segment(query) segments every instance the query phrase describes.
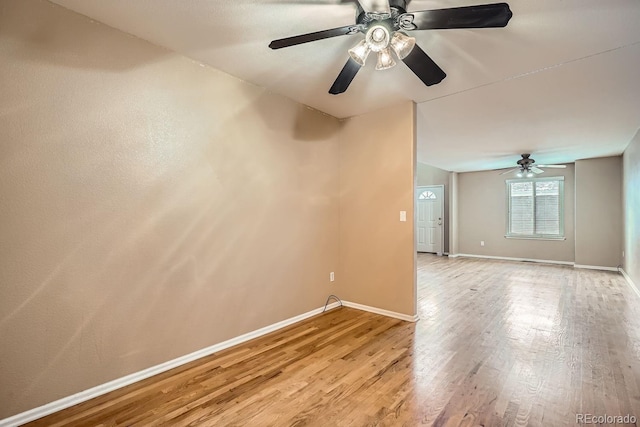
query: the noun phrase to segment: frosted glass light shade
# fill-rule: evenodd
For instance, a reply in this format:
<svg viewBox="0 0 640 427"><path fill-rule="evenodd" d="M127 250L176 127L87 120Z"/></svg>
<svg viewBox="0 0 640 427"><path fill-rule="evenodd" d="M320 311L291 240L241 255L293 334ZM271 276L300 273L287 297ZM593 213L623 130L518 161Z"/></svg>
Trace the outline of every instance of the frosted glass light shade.
<svg viewBox="0 0 640 427"><path fill-rule="evenodd" d="M375 25L370 27L365 36L365 39L371 49L375 52L379 52L387 48L390 42L390 35L388 29L382 25Z"/></svg>
<svg viewBox="0 0 640 427"><path fill-rule="evenodd" d="M366 40L362 40L362 41L352 48L348 50L348 52L352 59L357 62L360 66L364 66L367 58L371 50Z"/></svg>
<svg viewBox="0 0 640 427"><path fill-rule="evenodd" d="M390 42L391 46L397 55L400 59L404 59L411 52L415 45L415 38L406 35L400 32L395 32L392 37Z"/></svg>
<svg viewBox="0 0 640 427"><path fill-rule="evenodd" d="M391 68L396 65L396 63L391 54L390 50L387 48L378 53L378 60L377 64L375 68L377 70L383 70Z"/></svg>

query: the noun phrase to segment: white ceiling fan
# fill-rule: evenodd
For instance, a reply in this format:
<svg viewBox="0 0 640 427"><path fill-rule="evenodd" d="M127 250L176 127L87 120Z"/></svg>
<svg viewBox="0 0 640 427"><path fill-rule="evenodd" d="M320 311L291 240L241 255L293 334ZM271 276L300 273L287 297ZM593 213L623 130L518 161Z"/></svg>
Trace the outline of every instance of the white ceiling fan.
<svg viewBox="0 0 640 427"><path fill-rule="evenodd" d="M544 172L543 168L556 168L560 169L566 168L566 165L538 165L534 166L535 160L530 158L530 154L521 154L522 158L516 162L518 167L500 173L500 175L503 175L515 172L517 177L521 178L525 177L530 178L534 177L536 174L540 174Z"/></svg>

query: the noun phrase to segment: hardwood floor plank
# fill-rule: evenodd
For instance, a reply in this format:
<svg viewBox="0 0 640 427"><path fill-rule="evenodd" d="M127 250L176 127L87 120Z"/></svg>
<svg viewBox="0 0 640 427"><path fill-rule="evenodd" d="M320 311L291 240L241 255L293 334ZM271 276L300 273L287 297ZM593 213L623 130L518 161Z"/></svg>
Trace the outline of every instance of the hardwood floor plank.
<svg viewBox="0 0 640 427"><path fill-rule="evenodd" d="M336 309L260 338L220 352L28 424L34 426L197 426L468 426L575 426L577 413L640 416L640 301L617 273L575 269L564 266L474 259L454 259L418 254L418 302L420 321L415 324L347 308Z"/></svg>

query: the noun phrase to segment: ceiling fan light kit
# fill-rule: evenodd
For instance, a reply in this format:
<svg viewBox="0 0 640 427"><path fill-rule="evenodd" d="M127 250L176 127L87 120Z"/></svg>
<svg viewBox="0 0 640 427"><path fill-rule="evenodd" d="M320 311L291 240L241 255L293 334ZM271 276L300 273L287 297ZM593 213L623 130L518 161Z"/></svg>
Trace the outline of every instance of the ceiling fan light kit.
<svg viewBox="0 0 640 427"><path fill-rule="evenodd" d="M385 70L397 65L391 51L412 70L425 85L430 86L441 82L446 76L445 72L416 44L416 40L402 31L438 29L489 28L505 27L513 15L507 3L499 3L442 9L406 12L407 0L359 0L355 25L342 27L275 40L270 43L269 48L277 49L343 35L365 34L365 38L348 50L349 58L328 93L335 95L344 93L361 67L365 66L366 60L372 51L378 54L375 70Z"/></svg>
<svg viewBox="0 0 640 427"><path fill-rule="evenodd" d="M362 40L362 41L348 51L349 54L352 59L361 66L364 66L367 58L371 50L366 40Z"/></svg>
<svg viewBox="0 0 640 427"><path fill-rule="evenodd" d="M515 175L519 178L522 178L526 176L527 178L531 178L534 176L533 172L523 170L519 172Z"/></svg>
<svg viewBox="0 0 640 427"><path fill-rule="evenodd" d="M391 68L395 66L396 62L391 54L389 47L391 47L400 60L404 59L411 51L415 45L415 39L399 32L395 32L391 37L389 30L383 25L375 25L370 27L366 34L364 39L348 51L351 58L357 62L360 66L364 66L368 56L372 51L378 54L376 70L383 70Z"/></svg>
<svg viewBox="0 0 640 427"><path fill-rule="evenodd" d="M383 25L375 25L370 27L365 36L365 40L368 45L372 51L376 52L380 52L388 47L390 40L390 34L388 29Z"/></svg>
<svg viewBox="0 0 640 427"><path fill-rule="evenodd" d="M378 53L378 60L377 64L375 68L377 70L383 70L388 69L394 67L396 63L391 54L391 51L387 48L379 52Z"/></svg>
<svg viewBox="0 0 640 427"><path fill-rule="evenodd" d="M396 54L401 60L407 57L414 47L416 43L415 37L410 37L405 34L401 32L395 32L391 40L391 45Z"/></svg>

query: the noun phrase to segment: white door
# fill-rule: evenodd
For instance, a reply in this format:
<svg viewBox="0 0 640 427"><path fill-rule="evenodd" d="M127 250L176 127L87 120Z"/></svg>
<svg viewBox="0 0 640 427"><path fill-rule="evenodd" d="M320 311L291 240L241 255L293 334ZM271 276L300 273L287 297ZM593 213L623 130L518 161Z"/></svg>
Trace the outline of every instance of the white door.
<svg viewBox="0 0 640 427"><path fill-rule="evenodd" d="M437 253L441 255L443 251L443 226L444 222L443 213L443 205L444 186L429 186L427 187L416 187L416 198L417 212L416 219L417 241L417 251Z"/></svg>

